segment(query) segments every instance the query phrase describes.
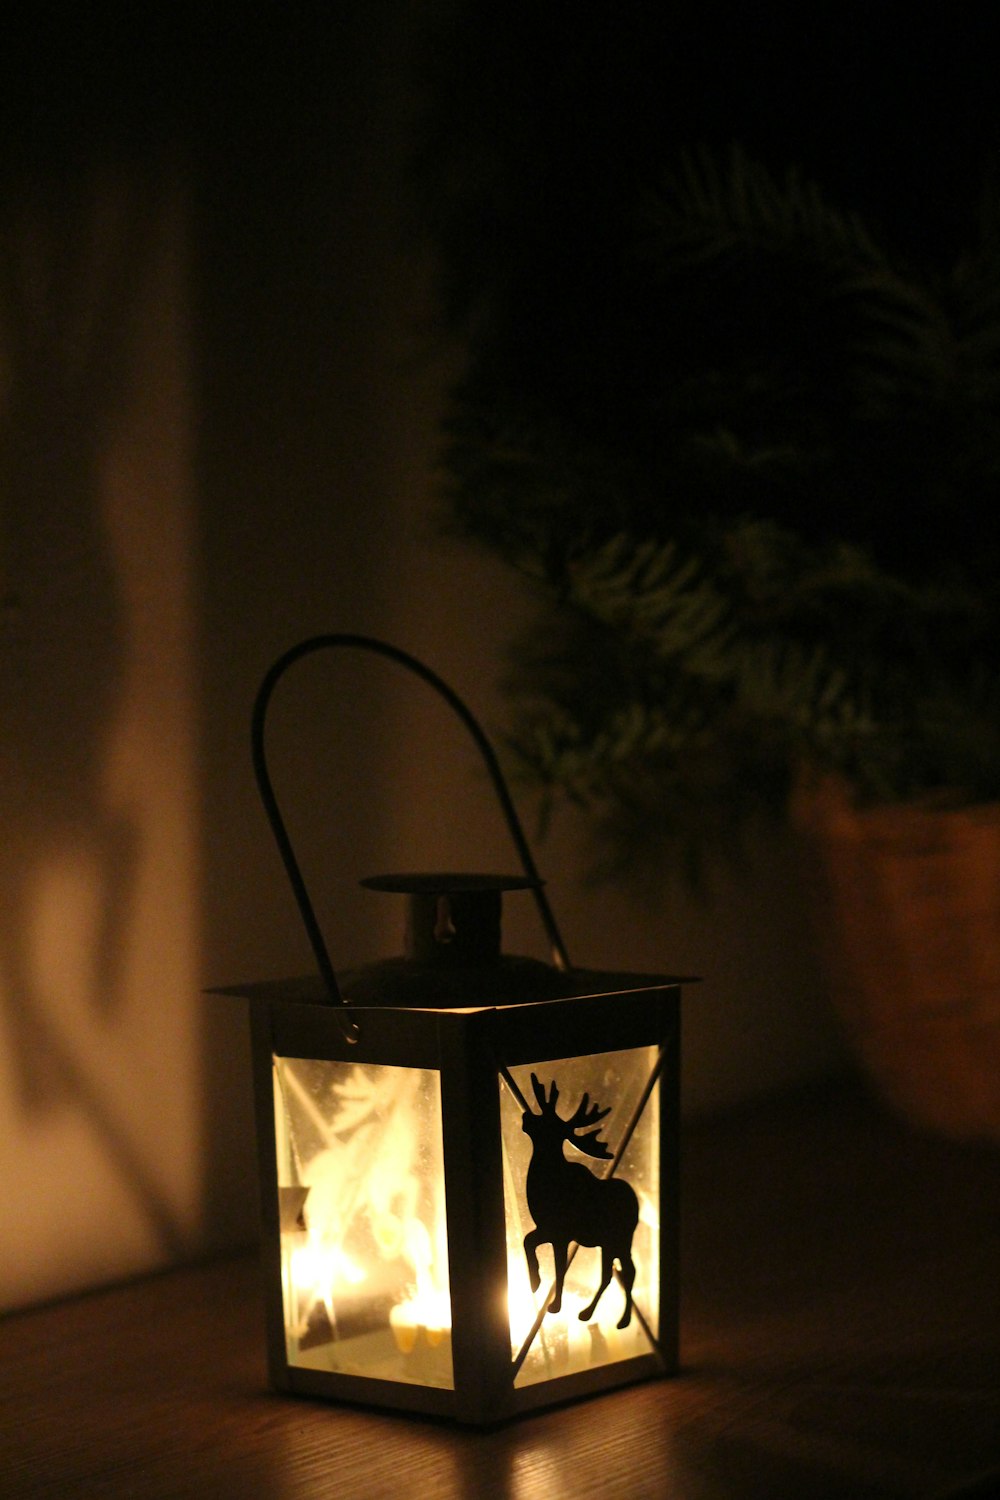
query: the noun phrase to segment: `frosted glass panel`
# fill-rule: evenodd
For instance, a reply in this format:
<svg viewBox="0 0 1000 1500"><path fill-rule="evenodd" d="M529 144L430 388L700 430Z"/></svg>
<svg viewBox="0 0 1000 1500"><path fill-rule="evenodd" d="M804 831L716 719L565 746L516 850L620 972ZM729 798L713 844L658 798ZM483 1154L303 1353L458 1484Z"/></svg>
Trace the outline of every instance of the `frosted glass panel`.
<svg viewBox="0 0 1000 1500"><path fill-rule="evenodd" d="M440 1079L435 1070L274 1057L274 1100L281 1236L282 1287L288 1362L293 1366L453 1389L450 1298L445 1215Z"/></svg>
<svg viewBox="0 0 1000 1500"><path fill-rule="evenodd" d="M511 1347L517 1387L653 1351L659 1320L659 1084L653 1082L659 1056L656 1046L517 1066L500 1083ZM543 1237L536 1246L541 1284L533 1291L524 1237L553 1228L553 1223L568 1230L567 1266L559 1312L547 1311L557 1282L553 1245ZM538 1171L534 1176L537 1219L529 1202L529 1172L533 1158L544 1163L540 1204ZM626 1327L618 1327L628 1311L628 1258L634 1267L631 1313ZM591 1314L583 1319L603 1281L602 1260L612 1275ZM525 1130L525 1105L534 1117L548 1116L548 1129L539 1129L534 1119ZM543 1093L540 1099L532 1082L533 1073Z"/></svg>

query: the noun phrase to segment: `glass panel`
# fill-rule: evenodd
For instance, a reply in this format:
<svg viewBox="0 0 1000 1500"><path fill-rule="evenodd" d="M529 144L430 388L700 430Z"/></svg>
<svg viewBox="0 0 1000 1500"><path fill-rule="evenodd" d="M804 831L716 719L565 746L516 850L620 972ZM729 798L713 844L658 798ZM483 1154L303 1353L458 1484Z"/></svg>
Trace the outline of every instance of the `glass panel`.
<svg viewBox="0 0 1000 1500"><path fill-rule="evenodd" d="M282 1285L288 1362L293 1366L453 1389L450 1294L446 1236L440 1079L436 1071L380 1065L274 1057L274 1098L281 1234Z"/></svg>
<svg viewBox="0 0 1000 1500"><path fill-rule="evenodd" d="M649 1047L514 1067L500 1081L508 1274L508 1305L516 1387L651 1352L659 1329L659 1119L658 1048ZM566 1243L566 1268L560 1309L544 1311L554 1300L556 1270L552 1239ZM531 1250L538 1256L539 1286L531 1289ZM630 1309L626 1288L631 1262L635 1269ZM605 1272L611 1279L593 1305Z"/></svg>

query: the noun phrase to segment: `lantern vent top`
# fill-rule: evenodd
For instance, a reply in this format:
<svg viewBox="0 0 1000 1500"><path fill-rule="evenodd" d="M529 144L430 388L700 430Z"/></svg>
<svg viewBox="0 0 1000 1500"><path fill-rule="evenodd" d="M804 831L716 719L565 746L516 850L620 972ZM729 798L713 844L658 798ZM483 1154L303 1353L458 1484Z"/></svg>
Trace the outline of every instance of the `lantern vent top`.
<svg viewBox="0 0 1000 1500"><path fill-rule="evenodd" d="M543 882L526 876L459 873L384 874L361 880L367 889L407 895L409 903L405 929L405 957L435 968L499 964L501 957L502 892L537 888Z"/></svg>

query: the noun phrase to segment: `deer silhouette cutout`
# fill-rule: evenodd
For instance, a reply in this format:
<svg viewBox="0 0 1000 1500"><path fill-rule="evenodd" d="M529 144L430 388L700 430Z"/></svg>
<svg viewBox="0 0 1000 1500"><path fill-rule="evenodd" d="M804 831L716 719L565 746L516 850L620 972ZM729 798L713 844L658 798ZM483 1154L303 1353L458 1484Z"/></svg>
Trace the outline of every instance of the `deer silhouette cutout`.
<svg viewBox="0 0 1000 1500"><path fill-rule="evenodd" d="M635 1268L630 1249L639 1214L637 1195L628 1183L617 1177L600 1178L583 1164L565 1159L562 1143L569 1142L576 1150L598 1160L612 1160L612 1153L600 1136L599 1124L611 1111L591 1104L585 1092L573 1115L565 1120L557 1113L558 1089L553 1079L548 1095L533 1072L530 1080L540 1112L527 1108L523 1115L522 1129L532 1140L532 1156L526 1178L527 1203L536 1227L523 1240L532 1291L541 1285L537 1251L539 1244L551 1243L555 1265L555 1290L547 1312L560 1311L569 1245L600 1246L602 1255L601 1282L590 1303L579 1314L580 1320L589 1320L612 1277L617 1260L625 1295L625 1309L617 1325L620 1329L630 1324Z"/></svg>

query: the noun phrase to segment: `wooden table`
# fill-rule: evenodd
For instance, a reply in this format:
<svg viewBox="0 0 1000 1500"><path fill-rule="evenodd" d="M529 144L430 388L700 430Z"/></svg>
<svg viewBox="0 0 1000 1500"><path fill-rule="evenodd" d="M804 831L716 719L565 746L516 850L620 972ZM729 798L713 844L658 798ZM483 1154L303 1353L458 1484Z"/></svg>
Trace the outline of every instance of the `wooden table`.
<svg viewBox="0 0 1000 1500"><path fill-rule="evenodd" d="M275 1396L265 1389L262 1324L254 1257L186 1269L8 1318L0 1328L0 1494L4 1497L139 1497L143 1500L344 1500L453 1500L453 1496L509 1500L643 1500L851 1500L948 1495L990 1470L997 1484L970 1493L1000 1495L1000 1154L923 1140L886 1118L852 1088L823 1088L744 1109L688 1131L684 1172L683 1375L602 1396L488 1432Z"/></svg>

